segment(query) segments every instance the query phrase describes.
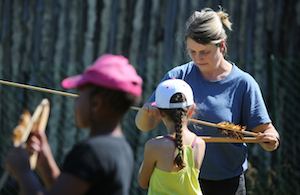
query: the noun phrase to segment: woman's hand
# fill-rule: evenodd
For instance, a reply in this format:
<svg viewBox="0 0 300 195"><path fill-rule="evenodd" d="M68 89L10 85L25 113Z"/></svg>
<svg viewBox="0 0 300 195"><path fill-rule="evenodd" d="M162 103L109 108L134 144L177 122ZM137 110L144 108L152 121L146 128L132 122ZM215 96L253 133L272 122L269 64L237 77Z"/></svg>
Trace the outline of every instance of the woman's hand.
<svg viewBox="0 0 300 195"><path fill-rule="evenodd" d="M260 140L268 140L269 142L260 143L260 144L265 150L269 151L273 151L277 149L280 145L280 143L279 134L275 128L272 123L264 123L266 124L262 124L252 129L253 132L257 132L258 134L257 139Z"/></svg>
<svg viewBox="0 0 300 195"><path fill-rule="evenodd" d="M264 149L268 151L272 151L276 150L279 146L280 145L279 138L275 137L277 136L271 133L262 133L258 132L258 134L257 139L260 140L267 140L270 142L263 142L259 144L264 148Z"/></svg>

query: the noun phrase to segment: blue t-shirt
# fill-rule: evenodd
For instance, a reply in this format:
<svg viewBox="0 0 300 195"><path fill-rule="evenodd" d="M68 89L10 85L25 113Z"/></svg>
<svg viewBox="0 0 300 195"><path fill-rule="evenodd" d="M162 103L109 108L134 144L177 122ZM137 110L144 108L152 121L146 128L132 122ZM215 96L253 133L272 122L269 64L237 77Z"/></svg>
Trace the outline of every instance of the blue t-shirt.
<svg viewBox="0 0 300 195"><path fill-rule="evenodd" d="M233 67L229 75L218 81L208 81L204 79L198 67L192 61L188 63L174 68L166 74L162 81L172 78L183 79L190 85L193 90L195 103L197 107L194 118L208 122L217 123L224 121L231 123L247 126L247 129L251 129L259 125L271 122L259 86L252 76L238 68L233 62ZM220 180L234 177L243 173L247 168L247 145L240 143L207 143L205 155L200 171L200 178L210 180ZM194 123L190 123L188 128L200 136L211 136L220 137L224 136L216 128ZM148 102L155 102L154 92Z"/></svg>

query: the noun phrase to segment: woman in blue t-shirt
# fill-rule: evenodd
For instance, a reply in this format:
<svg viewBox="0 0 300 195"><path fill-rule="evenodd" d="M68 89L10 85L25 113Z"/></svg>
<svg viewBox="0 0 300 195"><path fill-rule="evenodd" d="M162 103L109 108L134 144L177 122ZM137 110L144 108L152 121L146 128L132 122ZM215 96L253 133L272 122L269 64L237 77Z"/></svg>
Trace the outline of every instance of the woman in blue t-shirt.
<svg viewBox="0 0 300 195"><path fill-rule="evenodd" d="M234 63L227 61L224 57L226 53L226 42L227 36L223 27L223 24L231 31L231 24L228 18L228 14L221 10L216 12L209 8L204 8L201 12L195 11L188 20L186 24L185 40L187 45L187 50L192 60L191 62L174 68L166 74L162 81L172 78L183 79L192 87L196 105L200 110L197 114L198 118L205 121L217 123L224 121L245 126L250 130L259 134L257 139L270 140L260 144L265 150L270 151L276 150L280 144L279 134L273 126L269 116L259 87L254 78L237 67ZM247 144L237 143L232 144L210 143L206 147L206 151L203 163L200 172L199 180L203 194L207 195L230 194L246 194L244 176L244 172L247 168ZM158 109L150 104L155 101L154 93L147 103L143 107L146 111L139 111L136 117L136 124L139 129L143 131L149 131L158 125L161 121ZM189 125L189 129L198 135L217 136L221 136L216 128L209 127Z"/></svg>

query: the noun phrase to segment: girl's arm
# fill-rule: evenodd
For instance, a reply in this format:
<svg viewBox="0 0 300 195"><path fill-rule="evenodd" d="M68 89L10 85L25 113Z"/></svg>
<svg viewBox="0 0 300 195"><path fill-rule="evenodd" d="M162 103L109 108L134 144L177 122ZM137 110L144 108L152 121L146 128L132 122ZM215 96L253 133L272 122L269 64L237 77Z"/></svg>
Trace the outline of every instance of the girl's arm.
<svg viewBox="0 0 300 195"><path fill-rule="evenodd" d="M138 128L143 131L148 131L153 129L154 128L161 122L162 118L160 112L157 107L151 105L151 103L147 103L142 107L143 111L138 111L137 115L136 116L135 121L137 128Z"/></svg>
<svg viewBox="0 0 300 195"><path fill-rule="evenodd" d="M20 147L18 148L13 148L10 152L7 158L5 166L7 170L11 173L18 183L20 187L20 194L25 195L67 195L81 195L86 193L90 187L89 183L77 177L67 173L63 173L56 179L55 183L51 184L52 187L47 191L41 186L38 180L33 171L30 170L29 157L25 149Z"/></svg>
<svg viewBox="0 0 300 195"><path fill-rule="evenodd" d="M27 149L28 153L31 153L31 151L35 151L39 152L39 154L37 162L37 169L39 172L44 182L47 189L50 189L61 173L59 168L56 163L54 158L46 135L44 131L37 130L30 138L27 142Z"/></svg>
<svg viewBox="0 0 300 195"><path fill-rule="evenodd" d="M151 176L157 160L155 156L155 150L157 150L153 147L154 145L154 144L152 140L151 140L147 142L145 146L144 156L144 160L142 164L141 165L138 176L138 182L141 187L141 188L146 189L149 187L150 178Z"/></svg>

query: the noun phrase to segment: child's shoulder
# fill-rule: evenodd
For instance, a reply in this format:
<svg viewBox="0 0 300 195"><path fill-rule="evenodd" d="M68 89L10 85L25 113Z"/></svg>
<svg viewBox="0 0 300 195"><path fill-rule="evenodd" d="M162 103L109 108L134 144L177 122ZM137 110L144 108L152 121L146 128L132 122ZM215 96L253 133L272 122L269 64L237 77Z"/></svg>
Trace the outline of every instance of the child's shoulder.
<svg viewBox="0 0 300 195"><path fill-rule="evenodd" d="M165 146L169 146L171 142L172 147L174 145L173 141L163 136L158 136L156 137L151 139L147 141L145 147L158 148L164 147Z"/></svg>
<svg viewBox="0 0 300 195"><path fill-rule="evenodd" d="M200 137L202 136L197 136L197 141L196 139L197 143L196 141L197 144L203 146L201 145L205 145L205 141Z"/></svg>
<svg viewBox="0 0 300 195"><path fill-rule="evenodd" d="M197 136L197 139L194 147L196 150L196 151L204 153L204 152L206 148L206 143L205 142L201 137Z"/></svg>

